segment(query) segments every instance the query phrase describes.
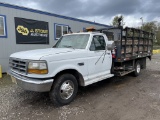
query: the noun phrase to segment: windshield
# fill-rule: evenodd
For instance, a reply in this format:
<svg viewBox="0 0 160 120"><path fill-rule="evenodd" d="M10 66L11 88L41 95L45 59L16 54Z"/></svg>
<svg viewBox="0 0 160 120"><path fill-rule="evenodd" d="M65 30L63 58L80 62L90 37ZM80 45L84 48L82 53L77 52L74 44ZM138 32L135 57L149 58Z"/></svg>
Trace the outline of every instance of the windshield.
<svg viewBox="0 0 160 120"><path fill-rule="evenodd" d="M73 33L72 35L62 36L57 43L56 42L55 48L66 48L81 49L85 49L89 39L89 36L91 35L87 34L76 34L74 35Z"/></svg>

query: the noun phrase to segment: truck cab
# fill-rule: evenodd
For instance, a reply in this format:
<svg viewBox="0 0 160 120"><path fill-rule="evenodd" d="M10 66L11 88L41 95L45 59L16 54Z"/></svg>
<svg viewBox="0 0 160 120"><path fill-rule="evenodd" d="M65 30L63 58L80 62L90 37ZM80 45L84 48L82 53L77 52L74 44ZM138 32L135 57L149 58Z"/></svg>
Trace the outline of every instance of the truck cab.
<svg viewBox="0 0 160 120"><path fill-rule="evenodd" d="M36 50L24 51L12 54L10 57L9 64L10 67L8 73L11 75L12 81L19 85L21 87L27 90L41 92L45 92L49 91L50 97L55 105L64 105L70 103L75 97L78 90L78 86L86 86L91 84L114 76L114 74L111 74L112 60L112 56L111 51L114 47L114 41L108 41L107 37L104 33L92 32L86 32L84 33L78 33L68 34L61 37L54 46L53 48L42 49Z"/></svg>

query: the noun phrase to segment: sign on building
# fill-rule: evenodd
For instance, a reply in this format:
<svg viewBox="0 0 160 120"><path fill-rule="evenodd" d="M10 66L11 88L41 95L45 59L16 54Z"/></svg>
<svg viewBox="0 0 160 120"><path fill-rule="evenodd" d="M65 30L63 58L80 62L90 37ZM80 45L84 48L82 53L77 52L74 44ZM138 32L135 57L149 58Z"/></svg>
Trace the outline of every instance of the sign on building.
<svg viewBox="0 0 160 120"><path fill-rule="evenodd" d="M15 17L15 21L16 37L16 43L19 44L49 44L49 31L48 22L34 20L22 18Z"/></svg>

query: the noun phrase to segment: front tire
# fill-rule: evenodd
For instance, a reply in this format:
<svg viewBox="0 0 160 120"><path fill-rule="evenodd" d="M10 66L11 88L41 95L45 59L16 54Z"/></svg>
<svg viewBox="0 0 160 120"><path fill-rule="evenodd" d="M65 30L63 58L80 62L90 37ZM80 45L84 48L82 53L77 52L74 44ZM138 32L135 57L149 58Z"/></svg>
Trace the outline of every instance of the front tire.
<svg viewBox="0 0 160 120"><path fill-rule="evenodd" d="M136 77L140 75L141 70L141 66L139 61L138 60L135 64L135 71L133 73L134 76Z"/></svg>
<svg viewBox="0 0 160 120"><path fill-rule="evenodd" d="M78 84L76 78L71 74L63 74L61 75L57 78L53 84L52 88L50 92L50 98L52 102L53 102L55 106L62 106L68 104L73 101L76 96L78 89Z"/></svg>

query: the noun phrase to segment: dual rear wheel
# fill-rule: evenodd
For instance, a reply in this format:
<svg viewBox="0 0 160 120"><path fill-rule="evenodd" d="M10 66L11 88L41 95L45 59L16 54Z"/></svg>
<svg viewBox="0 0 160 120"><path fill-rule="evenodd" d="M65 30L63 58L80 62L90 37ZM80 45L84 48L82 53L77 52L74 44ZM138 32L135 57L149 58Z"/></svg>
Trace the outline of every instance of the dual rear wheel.
<svg viewBox="0 0 160 120"><path fill-rule="evenodd" d="M141 69L141 65L139 61L136 61L135 64L135 69L134 67L135 71L133 73L134 76L136 77L140 75Z"/></svg>

